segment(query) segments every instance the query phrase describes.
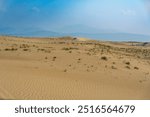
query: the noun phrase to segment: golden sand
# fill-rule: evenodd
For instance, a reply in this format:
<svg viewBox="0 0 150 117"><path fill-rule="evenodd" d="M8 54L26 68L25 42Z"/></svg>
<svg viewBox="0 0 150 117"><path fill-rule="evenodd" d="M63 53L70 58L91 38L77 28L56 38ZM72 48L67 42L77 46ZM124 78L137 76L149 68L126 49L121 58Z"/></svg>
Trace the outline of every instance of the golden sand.
<svg viewBox="0 0 150 117"><path fill-rule="evenodd" d="M72 99L74 100L79 99L83 100L84 99L120 99L150 99L150 47L145 47L131 46L131 44L121 43L104 42L87 40L83 38L75 40L71 37L57 38L26 38L8 37L0 37L0 99L49 99L64 100Z"/></svg>

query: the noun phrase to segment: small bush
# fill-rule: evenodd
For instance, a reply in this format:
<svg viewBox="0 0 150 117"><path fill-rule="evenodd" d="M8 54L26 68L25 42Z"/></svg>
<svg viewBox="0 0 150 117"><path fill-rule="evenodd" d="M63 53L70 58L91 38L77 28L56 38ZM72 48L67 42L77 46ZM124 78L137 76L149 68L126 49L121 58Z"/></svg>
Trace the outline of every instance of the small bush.
<svg viewBox="0 0 150 117"><path fill-rule="evenodd" d="M15 48L6 48L5 51L17 51L19 49Z"/></svg>
<svg viewBox="0 0 150 117"><path fill-rule="evenodd" d="M23 51L29 51L29 49L23 49Z"/></svg>
<svg viewBox="0 0 150 117"><path fill-rule="evenodd" d="M53 61L55 61L57 57L55 55L53 58Z"/></svg>
<svg viewBox="0 0 150 117"><path fill-rule="evenodd" d="M138 67L134 67L134 69L139 70L139 68Z"/></svg>
<svg viewBox="0 0 150 117"><path fill-rule="evenodd" d="M11 49L6 48L5 51L9 51Z"/></svg>
<svg viewBox="0 0 150 117"><path fill-rule="evenodd" d="M101 56L101 59L107 61L108 60L107 57L103 56L102 58Z"/></svg>
<svg viewBox="0 0 150 117"><path fill-rule="evenodd" d="M113 69L118 69L114 66L110 67Z"/></svg>
<svg viewBox="0 0 150 117"><path fill-rule="evenodd" d="M130 66L126 66L127 69L130 69Z"/></svg>
<svg viewBox="0 0 150 117"><path fill-rule="evenodd" d="M116 64L114 61L113 64Z"/></svg>
<svg viewBox="0 0 150 117"><path fill-rule="evenodd" d="M45 51L45 49L38 49L38 51Z"/></svg>
<svg viewBox="0 0 150 117"><path fill-rule="evenodd" d="M61 49L63 50L67 50L65 51L74 50L78 50L78 48L74 48L72 47L68 48L64 47L64 48Z"/></svg>
<svg viewBox="0 0 150 117"><path fill-rule="evenodd" d="M125 64L130 65L130 62L125 62Z"/></svg>
<svg viewBox="0 0 150 117"><path fill-rule="evenodd" d="M65 48L62 48L62 50L66 50L67 51L71 49L67 48L63 47Z"/></svg>
<svg viewBox="0 0 150 117"><path fill-rule="evenodd" d="M64 72L67 72L67 69L65 69Z"/></svg>

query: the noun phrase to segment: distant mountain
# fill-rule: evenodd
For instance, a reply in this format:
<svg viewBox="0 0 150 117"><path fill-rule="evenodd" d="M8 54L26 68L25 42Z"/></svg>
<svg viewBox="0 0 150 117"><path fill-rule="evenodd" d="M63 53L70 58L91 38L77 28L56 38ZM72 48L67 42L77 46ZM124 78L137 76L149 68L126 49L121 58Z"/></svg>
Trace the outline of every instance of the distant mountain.
<svg viewBox="0 0 150 117"><path fill-rule="evenodd" d="M58 31L56 32L70 33L91 33L89 34L93 33L91 34L96 33L102 32L100 33L107 33L105 32L110 33L116 32L114 30L102 29L98 29L94 27L89 26L81 24L76 24L74 25L65 26L56 30Z"/></svg>
<svg viewBox="0 0 150 117"><path fill-rule="evenodd" d="M101 31L99 30L100 33L95 33L90 32L90 30L85 27L81 29L83 31L81 32L75 32L75 28L70 28L70 32L63 32L63 33L58 30L58 32L52 31L43 30L39 29L35 28L37 29L30 28L22 29L15 29L7 27L8 28L2 28L1 26L0 31L0 35L4 35L17 36L34 37L56 37L67 36L82 37L94 39L100 40L113 41L133 41L146 42L150 42L150 35L135 34L125 33L120 33L110 32L106 33L105 31ZM90 33L84 33L85 31L89 32ZM69 26L68 29L69 31ZM96 32L96 29L95 30Z"/></svg>
<svg viewBox="0 0 150 117"><path fill-rule="evenodd" d="M41 30L37 31L30 32L17 34L14 35L20 36L33 37L53 37L66 36L64 34L50 31L45 31L43 30L39 31Z"/></svg>
<svg viewBox="0 0 150 117"><path fill-rule="evenodd" d="M150 35L134 34L128 33L124 33L113 30L105 29L99 29L85 25L80 24L76 24L74 25L66 26L61 29L59 29L56 31L67 33L67 35L75 36L80 37L84 37L93 39L102 40L118 41L150 41Z"/></svg>
<svg viewBox="0 0 150 117"><path fill-rule="evenodd" d="M43 30L39 29L35 28L37 29L32 28L18 29L16 29L8 27L2 28L1 26L0 31L0 35L5 35L14 36L18 36L33 37L51 37L64 36L64 34L63 33L59 33L51 31Z"/></svg>
<svg viewBox="0 0 150 117"><path fill-rule="evenodd" d="M73 33L70 35L74 36L85 37L93 39L101 40L105 40L109 41L107 40L112 41L140 41L144 42L142 41L147 42L145 41L149 42L150 42L150 35L135 34L125 33L99 33L95 34L85 33Z"/></svg>

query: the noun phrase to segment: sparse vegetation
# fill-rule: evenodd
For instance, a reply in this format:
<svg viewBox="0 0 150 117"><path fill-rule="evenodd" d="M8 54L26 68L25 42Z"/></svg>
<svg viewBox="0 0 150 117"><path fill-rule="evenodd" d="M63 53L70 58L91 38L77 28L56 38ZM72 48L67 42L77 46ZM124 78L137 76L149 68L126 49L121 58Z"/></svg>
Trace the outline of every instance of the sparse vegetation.
<svg viewBox="0 0 150 117"><path fill-rule="evenodd" d="M63 47L65 48L62 48L62 50L66 50L67 51L71 49L67 48Z"/></svg>
<svg viewBox="0 0 150 117"><path fill-rule="evenodd" d="M29 51L29 49L23 49L23 51Z"/></svg>
<svg viewBox="0 0 150 117"><path fill-rule="evenodd" d="M112 69L118 69L114 66L111 66Z"/></svg>
<svg viewBox="0 0 150 117"><path fill-rule="evenodd" d="M45 51L45 49L36 49L39 51Z"/></svg>
<svg viewBox="0 0 150 117"><path fill-rule="evenodd" d="M139 70L139 68L138 67L134 67L134 69Z"/></svg>
<svg viewBox="0 0 150 117"><path fill-rule="evenodd" d="M114 61L112 64L116 64Z"/></svg>
<svg viewBox="0 0 150 117"><path fill-rule="evenodd" d="M68 48L65 47L61 49L67 51L72 50L78 50L78 48L69 47L69 48Z"/></svg>
<svg viewBox="0 0 150 117"><path fill-rule="evenodd" d="M77 95L78 96L78 92L72 92L68 94L68 91L75 91L82 90L79 93L83 93L86 91L83 89L91 89L87 91L92 93L86 93L90 95L85 95L85 97L90 98L91 94L93 98L100 98L102 94L94 95L94 97L92 92L96 90L100 92L104 89L100 86L105 85L104 90L109 94L107 98L111 98L111 90L108 90L112 88L117 91L115 92L114 99L117 95L122 98L129 96L132 98L134 91L138 93L134 98L141 98L141 95L146 93L149 86L150 80L150 59L146 59L150 56L150 51L149 47L134 47L127 46L123 43L119 42L117 46L111 42L91 41L82 41L78 40L74 41L64 38L62 39L58 38L42 39L44 38L28 39L18 39L12 38L14 39L6 40L0 39L3 43L2 45L0 44L0 58L1 67L2 79L7 81L1 82L6 86L11 83L8 82L11 76L14 80L19 82L19 86L14 87L14 84L12 84L12 88L22 88L21 91L25 91L25 97L30 99L30 91L28 96L28 91L24 90L24 87L35 90L32 95L36 98L37 93L36 92L40 90L38 93L38 97L42 96L46 94L47 98L51 97L54 90L56 99L61 97L64 98L67 96ZM57 95L61 92L60 87L64 92L64 96ZM20 80L18 80L18 75L22 76L21 81L22 82L20 85ZM116 89L121 86L121 91ZM2 75L6 72L9 75ZM46 93L42 92L41 90L48 92ZM13 93L14 89L9 93ZM27 80L32 80L30 81L26 83ZM115 85L111 84L113 81ZM30 85L32 86L26 86L26 84ZM35 82L36 79L39 82ZM84 99L84 95L81 95ZM77 80L79 82L74 82ZM57 87L52 87L54 85ZM130 95L128 92L130 91ZM140 58L137 57L140 56ZM24 86L21 85L24 84Z"/></svg>
<svg viewBox="0 0 150 117"><path fill-rule="evenodd" d="M15 48L6 48L5 51L17 51L19 49Z"/></svg>
<svg viewBox="0 0 150 117"><path fill-rule="evenodd" d="M67 72L67 69L66 69L62 72Z"/></svg>
<svg viewBox="0 0 150 117"><path fill-rule="evenodd" d="M103 60L107 61L109 59L105 56L103 56L102 55L101 60Z"/></svg>
<svg viewBox="0 0 150 117"><path fill-rule="evenodd" d="M53 61L55 61L57 57L55 55L52 60Z"/></svg>
<svg viewBox="0 0 150 117"><path fill-rule="evenodd" d="M130 62L125 62L126 65L130 65Z"/></svg>
<svg viewBox="0 0 150 117"><path fill-rule="evenodd" d="M126 66L125 68L130 69L130 66Z"/></svg>
<svg viewBox="0 0 150 117"><path fill-rule="evenodd" d="M24 44L20 45L20 48L27 48L31 47L27 44Z"/></svg>

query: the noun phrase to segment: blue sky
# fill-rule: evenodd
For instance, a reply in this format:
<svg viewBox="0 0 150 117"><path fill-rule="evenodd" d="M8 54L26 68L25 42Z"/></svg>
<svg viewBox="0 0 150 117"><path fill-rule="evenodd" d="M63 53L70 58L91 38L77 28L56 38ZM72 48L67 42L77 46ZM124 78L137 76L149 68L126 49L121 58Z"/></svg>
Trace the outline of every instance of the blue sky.
<svg viewBox="0 0 150 117"><path fill-rule="evenodd" d="M100 30L121 32L130 33L143 34L150 35L150 1L148 0L0 0L0 26L3 27L9 27L19 29L32 28L44 30L57 31L62 31L62 29L65 33L65 27L71 27L82 26L91 27L91 31L92 33L93 29L98 29L94 32L96 33ZM80 32L79 28L77 31Z"/></svg>

